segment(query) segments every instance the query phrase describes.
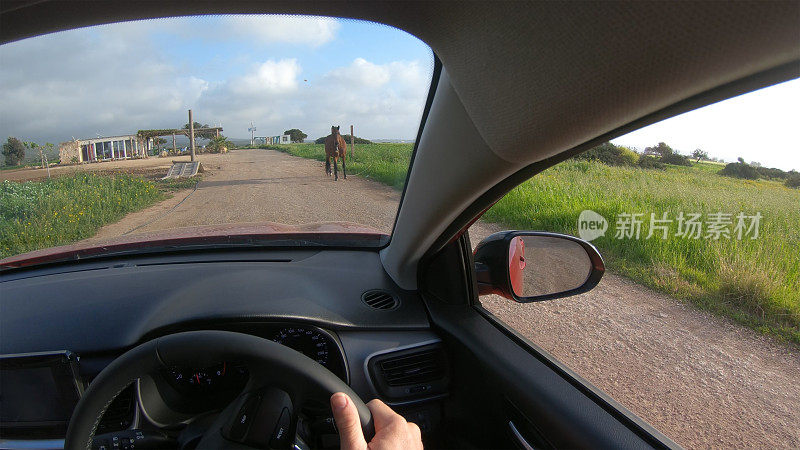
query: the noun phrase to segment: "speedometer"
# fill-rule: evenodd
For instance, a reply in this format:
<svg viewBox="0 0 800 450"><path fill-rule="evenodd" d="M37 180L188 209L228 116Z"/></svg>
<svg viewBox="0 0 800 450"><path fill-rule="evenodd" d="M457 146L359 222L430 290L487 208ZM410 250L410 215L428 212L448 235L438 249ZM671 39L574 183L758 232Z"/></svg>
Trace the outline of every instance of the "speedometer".
<svg viewBox="0 0 800 450"><path fill-rule="evenodd" d="M288 327L280 330L276 333L272 340L300 352L324 366L328 366L329 355L328 340L322 333L316 330L302 327Z"/></svg>

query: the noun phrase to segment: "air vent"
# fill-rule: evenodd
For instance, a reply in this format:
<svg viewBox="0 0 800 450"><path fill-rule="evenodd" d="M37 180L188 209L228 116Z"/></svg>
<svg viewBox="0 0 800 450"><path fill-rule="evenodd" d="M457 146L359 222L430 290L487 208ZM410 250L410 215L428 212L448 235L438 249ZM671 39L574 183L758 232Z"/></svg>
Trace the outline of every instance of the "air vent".
<svg viewBox="0 0 800 450"><path fill-rule="evenodd" d="M442 394L446 392L448 381L448 366L445 353L441 344L433 344L380 355L371 358L368 364L373 383L382 395L391 399L404 399Z"/></svg>
<svg viewBox="0 0 800 450"><path fill-rule="evenodd" d="M397 308L400 302L392 293L382 290L371 290L366 292L362 296L362 301L369 306L375 309L382 310L391 310Z"/></svg>
<svg viewBox="0 0 800 450"><path fill-rule="evenodd" d="M379 362L379 366L384 380L390 386L403 386L419 384L443 378L444 372L442 353L441 349L431 349L428 350L388 359Z"/></svg>
<svg viewBox="0 0 800 450"><path fill-rule="evenodd" d="M118 395L109 406L105 412L97 428L96 434L101 434L128 429L133 423L136 409L133 386L129 386Z"/></svg>

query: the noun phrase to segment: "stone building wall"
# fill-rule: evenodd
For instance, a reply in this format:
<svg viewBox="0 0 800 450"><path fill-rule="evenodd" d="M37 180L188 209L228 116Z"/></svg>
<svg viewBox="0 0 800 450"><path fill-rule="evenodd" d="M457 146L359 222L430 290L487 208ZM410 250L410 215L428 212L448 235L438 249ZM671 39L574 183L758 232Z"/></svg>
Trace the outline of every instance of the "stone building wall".
<svg viewBox="0 0 800 450"><path fill-rule="evenodd" d="M75 140L76 141L69 141L59 144L59 152L60 160L62 164L79 162L82 162L79 141Z"/></svg>

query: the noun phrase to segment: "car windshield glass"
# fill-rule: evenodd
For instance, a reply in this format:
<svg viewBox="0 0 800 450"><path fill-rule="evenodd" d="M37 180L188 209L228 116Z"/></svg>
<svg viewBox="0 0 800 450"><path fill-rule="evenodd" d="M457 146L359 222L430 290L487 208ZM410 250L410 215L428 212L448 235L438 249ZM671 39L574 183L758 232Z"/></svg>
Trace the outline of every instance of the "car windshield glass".
<svg viewBox="0 0 800 450"><path fill-rule="evenodd" d="M248 237L247 243L281 242L370 246L386 245L391 233L432 77L434 60L431 48L405 32L380 24L335 18L261 15L257 16L203 16L128 22L66 31L13 42L0 47L0 135L3 139L0 211L0 257L7 258L27 252L67 245L74 249L104 242L134 240L151 242L166 237L194 244L199 236Z"/></svg>

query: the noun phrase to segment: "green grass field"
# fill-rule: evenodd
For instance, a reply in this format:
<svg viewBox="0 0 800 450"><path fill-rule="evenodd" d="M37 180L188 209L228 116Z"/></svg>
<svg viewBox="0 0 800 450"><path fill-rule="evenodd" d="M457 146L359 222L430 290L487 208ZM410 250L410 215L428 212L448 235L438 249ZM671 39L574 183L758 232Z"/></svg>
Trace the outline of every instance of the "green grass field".
<svg viewBox="0 0 800 450"><path fill-rule="evenodd" d="M413 144L406 144L383 143L379 144L357 144L355 148L355 155L347 158L347 168L348 174L354 174L386 184L399 190L403 188L410 161ZM268 146L268 148L278 150L296 156L325 161L324 144L293 144L287 145Z"/></svg>
<svg viewBox="0 0 800 450"><path fill-rule="evenodd" d="M605 257L610 271L626 276L678 298L688 300L705 309L722 314L761 331L800 343L800 191L787 188L776 181L747 181L719 176L705 168L669 166L665 171L607 166L589 161L567 161L546 171L515 188L485 214L484 220L499 222L511 228L555 231L578 235L577 219L582 210L598 212L609 221L609 228L604 236L593 241ZM680 213L703 213L703 221L712 213L731 213L734 217L729 227L733 238L705 239L707 229L699 240L676 237L677 227L676 216ZM620 213L644 213L640 239L615 239L616 219ZM762 215L757 240L744 236L740 241L733 234L738 212ZM672 220L666 240L659 233L648 239L650 213L655 213L658 219L665 211Z"/></svg>
<svg viewBox="0 0 800 450"><path fill-rule="evenodd" d="M668 166L665 171L625 167L612 167L590 161L568 161L547 170L514 189L484 215L482 220L500 223L509 228L553 231L578 235L577 219L582 210L592 210L604 216L610 223L606 235L593 241L604 256L610 271L627 277L677 298L689 301L702 308L731 318L754 329L800 344L800 190L790 189L775 181L747 181L715 175L724 166L711 163L700 163L690 167ZM705 221L708 213L761 214L758 238L687 239L675 236L677 222L671 223L667 239L661 239L658 234L647 240L650 212L659 216L666 212L673 221L679 213L702 213ZM347 162L350 172L402 189L412 148L412 144L373 144L357 146L355 158ZM639 239L614 239L616 216L621 213L643 213L645 218ZM296 144L274 148L296 156L324 160L323 145Z"/></svg>
<svg viewBox="0 0 800 450"><path fill-rule="evenodd" d="M0 257L5 257L33 250L66 244L93 236L104 225L121 219L125 214L145 208L167 197L170 191L193 186L197 179L175 181L170 183L156 182L120 174L112 176L89 174L77 174L47 180L19 183L7 181L0 182Z"/></svg>

